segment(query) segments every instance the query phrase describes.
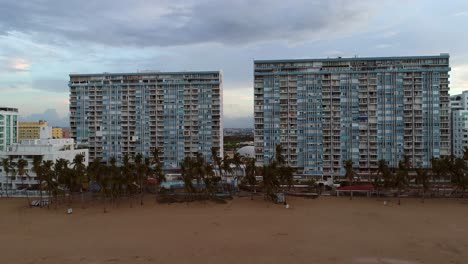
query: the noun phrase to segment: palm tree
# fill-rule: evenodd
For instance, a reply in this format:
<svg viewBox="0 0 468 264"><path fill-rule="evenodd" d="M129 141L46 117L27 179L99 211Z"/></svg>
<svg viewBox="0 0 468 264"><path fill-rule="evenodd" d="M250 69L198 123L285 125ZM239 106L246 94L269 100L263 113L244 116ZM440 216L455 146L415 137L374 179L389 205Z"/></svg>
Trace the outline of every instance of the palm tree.
<svg viewBox="0 0 468 264"><path fill-rule="evenodd" d="M16 178L18 172L16 168L17 168L17 164L14 160L13 156L9 156L9 166L10 178L10 182L13 186L13 181L17 179Z"/></svg>
<svg viewBox="0 0 468 264"><path fill-rule="evenodd" d="M109 165L107 168L108 173L110 177L111 191L110 189L111 195L111 203L113 203L116 196L117 198L119 194L120 196L122 178L119 172L119 169L117 165L117 160L115 156L112 156L109 161Z"/></svg>
<svg viewBox="0 0 468 264"><path fill-rule="evenodd" d="M195 189L193 185L193 178L194 162L192 158L190 157L185 157L180 166L181 167L181 171L182 177L184 184L184 188L187 194L191 197L195 190Z"/></svg>
<svg viewBox="0 0 468 264"><path fill-rule="evenodd" d="M263 170L263 185L264 189L265 197L266 198L274 202L276 202L278 189L280 188L280 184L278 174L278 164L275 160L268 165L264 165Z"/></svg>
<svg viewBox="0 0 468 264"><path fill-rule="evenodd" d="M422 201L424 204L425 199L425 195L428 190L430 186L429 177L427 169L421 168L422 167L418 167L415 169L416 173L416 184L418 184L422 186L422 192L423 192L422 197Z"/></svg>
<svg viewBox="0 0 468 264"><path fill-rule="evenodd" d="M27 167L28 165L28 161L23 159L19 159L17 163L18 174L21 180L21 184L23 189L25 190L28 203L29 207L30 206L30 202L27 188L25 188L24 183L24 176L26 175L28 178L29 179Z"/></svg>
<svg viewBox="0 0 468 264"><path fill-rule="evenodd" d="M354 176L357 174L354 172L353 165L353 161L351 160L346 160L345 163L345 176L348 180L351 186L353 184Z"/></svg>
<svg viewBox="0 0 468 264"><path fill-rule="evenodd" d="M156 147L155 147L152 153L152 163L154 167L153 170L153 174L155 178L157 183L156 194L156 200L158 195L161 184L161 183L166 181L166 178L163 172L162 167L162 163L160 157L159 149Z"/></svg>
<svg viewBox="0 0 468 264"><path fill-rule="evenodd" d="M10 171L10 160L7 158L3 158L2 161L3 170L5 174L6 182L6 196L9 197L8 188L8 175Z"/></svg>
<svg viewBox="0 0 468 264"><path fill-rule="evenodd" d="M143 178L141 180L141 191L142 189L141 196L141 205L143 205L143 194L146 189L142 187L147 185L148 179L151 174L152 169L151 166L151 159L147 157L146 157L142 165Z"/></svg>
<svg viewBox="0 0 468 264"><path fill-rule="evenodd" d="M212 159L214 164L217 168L220 176L222 177L222 159L219 157L215 147L212 147L211 150Z"/></svg>
<svg viewBox="0 0 468 264"><path fill-rule="evenodd" d="M346 160L345 163L345 176L348 180L350 185L354 185L353 184L354 177L356 174L353 169L353 161L351 160ZM353 197L353 196L351 190L350 199L351 201Z"/></svg>
<svg viewBox="0 0 468 264"><path fill-rule="evenodd" d="M41 169L42 160L42 156L40 155L38 155L33 157L33 162L32 169L35 174L39 184L40 197L40 201L42 201L42 191L43 177ZM42 204L39 205L42 206Z"/></svg>
<svg viewBox="0 0 468 264"><path fill-rule="evenodd" d="M88 165L87 170L87 174L90 181L91 182L97 182L101 172L102 172L102 159L98 157L99 158L96 158Z"/></svg>
<svg viewBox="0 0 468 264"><path fill-rule="evenodd" d="M281 144L277 144L276 146L275 153L275 159L279 166L280 165L284 165L286 162L286 161L283 155L282 156L283 150Z"/></svg>
<svg viewBox="0 0 468 264"><path fill-rule="evenodd" d="M121 169L122 171L123 181L125 186L126 192L130 199L130 207L132 207L133 193L134 181L133 164L131 164L129 156L126 153L123 158L123 164Z"/></svg>
<svg viewBox="0 0 468 264"><path fill-rule="evenodd" d="M83 207L83 199L84 201L83 192L83 187L84 183L88 183L89 185L89 180L87 179L86 170L86 166L84 165L84 161L85 157L81 154L77 154L73 160L72 164L74 165L73 168L75 176L72 180L72 186L70 187L74 187L75 182L79 184L80 188L81 196L81 201ZM70 191L70 197L72 193ZM69 190L72 191L72 189Z"/></svg>
<svg viewBox="0 0 468 264"><path fill-rule="evenodd" d="M255 187L257 183L256 176L256 167L255 162L256 162L255 158L250 158L246 160L246 174L245 178L248 184L252 187L251 194L251 200L253 200L253 193L257 191L256 190Z"/></svg>
<svg viewBox="0 0 468 264"><path fill-rule="evenodd" d="M452 159L452 162L450 166L450 173L452 177L451 178L452 183L454 183L458 190L462 192L462 199L464 196L464 194L467 187L468 181L465 171L466 171L466 167L465 162L464 160L460 158L455 158L457 159Z"/></svg>
<svg viewBox="0 0 468 264"><path fill-rule="evenodd" d="M140 153L138 153L135 157L134 162L135 160L135 165L137 174L137 178L139 183L140 201L141 207L143 204L143 180L144 174L146 170L144 166L146 165L143 162L143 155Z"/></svg>
<svg viewBox="0 0 468 264"><path fill-rule="evenodd" d="M379 196L380 194L380 190L383 186L383 179L387 179L391 177L389 176L390 172L387 163L384 159L382 159L378 161L378 168L376 173L374 177L374 186L377 190Z"/></svg>
<svg viewBox="0 0 468 264"><path fill-rule="evenodd" d="M408 184L408 178L409 170L407 167L408 162L407 164L405 161L400 161L399 163L397 172L394 175L393 180L393 184L395 188L397 188L398 201L398 205L402 204L401 203L401 199L400 198L401 194L401 190Z"/></svg>
<svg viewBox="0 0 468 264"><path fill-rule="evenodd" d="M242 169L242 165L244 165L242 157L239 153L236 152L233 157L231 161L232 163L235 167L237 171L241 171Z"/></svg>
<svg viewBox="0 0 468 264"><path fill-rule="evenodd" d="M54 171L56 182L57 180L58 185L67 186L73 176L73 174L70 169L69 166L69 161L65 159L62 158L57 160L56 161L53 167L54 167ZM58 189L55 198L56 202L58 201L57 197L58 195Z"/></svg>
<svg viewBox="0 0 468 264"><path fill-rule="evenodd" d="M282 156L283 149L282 147L279 143L276 147L276 149L275 160L278 166L277 167L277 173L276 173L279 180L282 185L287 185L290 190L291 187L294 183L294 169L288 165L283 155Z"/></svg>
<svg viewBox="0 0 468 264"><path fill-rule="evenodd" d="M106 202L108 194L109 184L110 180L109 171L107 171L107 167L101 164L95 168L98 174L96 180L100 187L100 192L102 197L103 205L103 212L107 214Z"/></svg>
<svg viewBox="0 0 468 264"><path fill-rule="evenodd" d="M41 167L41 171L43 178L44 181L47 187L48 197L52 197L51 196L56 187L56 182L54 182L54 172L52 168L53 164L54 165L53 161L49 160L45 161L43 161ZM47 203L49 209L51 203Z"/></svg>

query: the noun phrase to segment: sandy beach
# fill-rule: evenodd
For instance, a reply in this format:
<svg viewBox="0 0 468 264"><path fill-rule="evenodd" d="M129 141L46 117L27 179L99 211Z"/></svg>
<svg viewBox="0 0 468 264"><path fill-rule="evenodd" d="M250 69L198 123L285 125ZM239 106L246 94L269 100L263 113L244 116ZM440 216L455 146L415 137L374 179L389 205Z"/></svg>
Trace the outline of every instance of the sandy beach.
<svg viewBox="0 0 468 264"><path fill-rule="evenodd" d="M119 208L109 208L109 213L104 214L100 206L82 209L76 203L73 215L65 215L65 209L53 209L27 208L24 199L0 199L0 263L6 263L243 263L350 263L363 264L468 263L468 203L460 200L436 199L428 200L423 204L417 199L403 199L400 207L394 201L385 206L382 201L375 198L356 198L351 201L344 197L323 197L313 200L298 198L288 200L293 206L289 209L263 201L260 196L253 201L248 198L237 198L225 204L206 203L176 204L157 204L149 198L143 207L137 206L130 208L128 203L121 204Z"/></svg>

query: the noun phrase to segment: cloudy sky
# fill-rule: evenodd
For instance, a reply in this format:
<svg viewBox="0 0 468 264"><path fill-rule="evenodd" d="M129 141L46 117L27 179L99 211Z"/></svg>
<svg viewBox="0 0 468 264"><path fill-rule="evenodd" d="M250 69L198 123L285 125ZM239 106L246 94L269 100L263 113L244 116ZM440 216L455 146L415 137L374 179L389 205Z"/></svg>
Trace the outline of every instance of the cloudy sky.
<svg viewBox="0 0 468 264"><path fill-rule="evenodd" d="M305 58L362 56L437 55L441 53L451 53L451 95L468 89L468 0L441 1L421 0L392 1L340 0L316 1L237 0L227 1L195 0L191 1L165 0L156 1L132 0L102 0L98 1L66 0L0 0L0 105L18 107L22 116L31 119L44 118L58 125L65 125L68 112L68 73L133 72L139 70L179 71L184 70L224 70L224 127L252 127L253 98L252 81L254 59Z"/></svg>

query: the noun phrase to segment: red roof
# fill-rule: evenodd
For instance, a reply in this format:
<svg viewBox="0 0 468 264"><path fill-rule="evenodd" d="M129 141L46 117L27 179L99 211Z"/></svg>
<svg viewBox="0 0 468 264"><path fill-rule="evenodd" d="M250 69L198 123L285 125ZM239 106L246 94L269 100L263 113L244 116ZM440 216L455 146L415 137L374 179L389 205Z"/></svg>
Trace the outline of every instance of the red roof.
<svg viewBox="0 0 468 264"><path fill-rule="evenodd" d="M337 190L346 191L370 191L374 190L374 186L372 184L369 184L365 185L359 185L345 186L337 188Z"/></svg>

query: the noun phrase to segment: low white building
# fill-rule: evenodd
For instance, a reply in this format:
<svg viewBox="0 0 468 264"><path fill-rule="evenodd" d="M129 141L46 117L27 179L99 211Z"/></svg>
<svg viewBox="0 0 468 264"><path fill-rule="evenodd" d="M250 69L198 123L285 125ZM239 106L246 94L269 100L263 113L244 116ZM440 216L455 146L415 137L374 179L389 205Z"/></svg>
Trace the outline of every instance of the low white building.
<svg viewBox="0 0 468 264"><path fill-rule="evenodd" d="M50 160L54 162L59 159L63 159L68 160L71 164L76 155L80 154L84 156L84 164L87 166L89 162L89 158L88 149L75 149L74 139L32 139L30 140L22 140L21 143L12 145L7 147L7 151L0 151L0 161L6 158L9 159L16 163L20 159L27 160L28 164L27 168L29 177L24 177L23 182L25 186L22 186L22 182L18 174L12 182L9 174L6 178L3 166L0 165L0 191L23 189L26 187L30 189L38 189L38 182L35 174L32 169L34 156L41 156L44 161Z"/></svg>

